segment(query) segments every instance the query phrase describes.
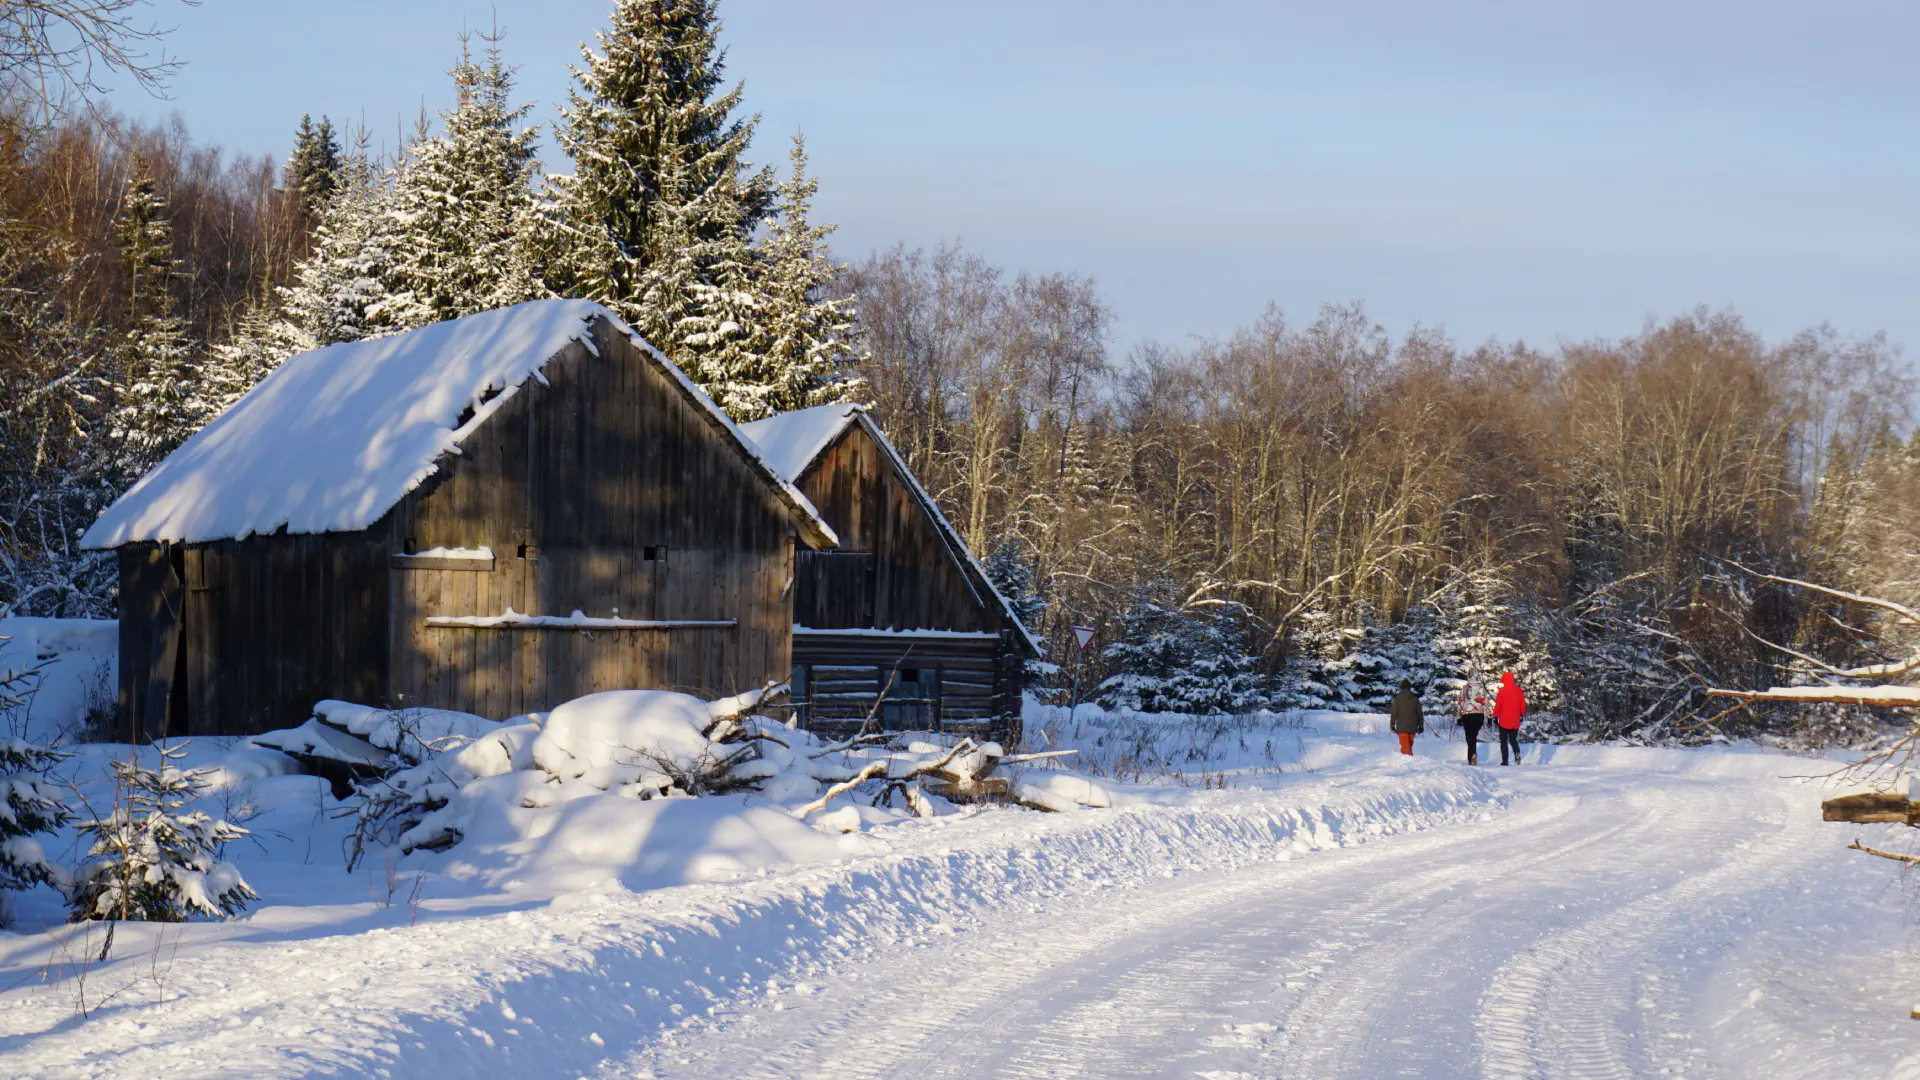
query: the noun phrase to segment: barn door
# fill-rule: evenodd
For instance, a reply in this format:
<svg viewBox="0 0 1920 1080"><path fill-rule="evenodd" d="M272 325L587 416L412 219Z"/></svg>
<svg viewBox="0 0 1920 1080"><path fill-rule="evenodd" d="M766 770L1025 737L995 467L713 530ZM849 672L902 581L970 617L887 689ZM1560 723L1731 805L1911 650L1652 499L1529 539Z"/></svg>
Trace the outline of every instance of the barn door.
<svg viewBox="0 0 1920 1080"><path fill-rule="evenodd" d="M161 549L154 568L154 601L150 609L148 633L150 652L146 692L139 734L147 740L184 732L185 689L181 675L185 658L182 651L184 602L183 573L184 567L183 550L168 546Z"/></svg>

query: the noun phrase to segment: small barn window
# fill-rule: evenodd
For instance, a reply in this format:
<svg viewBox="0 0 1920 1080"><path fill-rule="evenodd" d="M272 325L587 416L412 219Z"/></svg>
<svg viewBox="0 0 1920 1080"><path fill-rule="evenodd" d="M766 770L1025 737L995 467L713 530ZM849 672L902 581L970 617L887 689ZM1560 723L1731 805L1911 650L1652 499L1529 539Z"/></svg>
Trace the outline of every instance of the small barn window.
<svg viewBox="0 0 1920 1080"><path fill-rule="evenodd" d="M667 548L662 545L647 545L642 547L642 560L647 561L665 561Z"/></svg>
<svg viewBox="0 0 1920 1080"><path fill-rule="evenodd" d="M523 543L517 547L517 557L522 560L528 560L537 558L537 550L534 546Z"/></svg>
<svg viewBox="0 0 1920 1080"><path fill-rule="evenodd" d="M890 672L882 670L881 677L884 688L882 718L886 725L895 730L924 726L931 727L937 722L940 693L940 672L938 668L900 668Z"/></svg>
<svg viewBox="0 0 1920 1080"><path fill-rule="evenodd" d="M418 553L418 542L416 538L412 537L406 537L403 542L403 553L409 555Z"/></svg>

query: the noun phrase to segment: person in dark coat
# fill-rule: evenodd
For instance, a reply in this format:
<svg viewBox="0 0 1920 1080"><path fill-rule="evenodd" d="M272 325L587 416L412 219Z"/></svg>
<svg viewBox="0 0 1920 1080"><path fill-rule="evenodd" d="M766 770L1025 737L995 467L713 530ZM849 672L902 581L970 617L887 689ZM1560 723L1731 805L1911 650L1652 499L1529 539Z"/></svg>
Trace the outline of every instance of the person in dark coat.
<svg viewBox="0 0 1920 1080"><path fill-rule="evenodd" d="M1411 756L1415 735L1424 732L1424 717L1419 699L1414 693L1408 680L1403 680L1400 689L1393 699L1389 714L1391 728L1398 736L1401 753Z"/></svg>
<svg viewBox="0 0 1920 1080"><path fill-rule="evenodd" d="M1499 732L1503 767L1509 764L1508 755L1511 746L1512 764L1519 764L1521 755L1518 733L1527 707L1525 697L1512 672L1508 671L1502 674L1501 680L1502 684L1495 698L1494 715Z"/></svg>

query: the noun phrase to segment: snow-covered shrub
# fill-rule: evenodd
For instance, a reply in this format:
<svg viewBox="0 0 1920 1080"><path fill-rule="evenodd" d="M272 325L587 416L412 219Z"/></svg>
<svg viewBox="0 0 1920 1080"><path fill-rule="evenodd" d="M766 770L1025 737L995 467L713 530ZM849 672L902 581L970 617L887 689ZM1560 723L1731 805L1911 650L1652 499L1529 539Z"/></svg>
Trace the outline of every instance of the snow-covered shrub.
<svg viewBox="0 0 1920 1080"><path fill-rule="evenodd" d="M1113 673L1101 683L1097 698L1105 707L1150 712L1175 712L1205 714L1240 714L1266 707L1270 698L1265 678L1257 671L1257 658L1246 651L1244 627L1225 609L1180 610L1165 587L1142 588L1119 620L1117 640L1107 646L1103 655Z"/></svg>
<svg viewBox="0 0 1920 1080"><path fill-rule="evenodd" d="M1446 692L1454 694L1469 668L1480 671L1491 689L1498 687L1499 674L1511 670L1527 695L1530 713L1559 712L1563 705L1558 668L1548 647L1552 636L1551 619L1503 577L1490 571L1463 576L1437 605L1439 621L1433 644L1449 670Z"/></svg>
<svg viewBox="0 0 1920 1080"><path fill-rule="evenodd" d="M1354 712L1386 712L1403 679L1426 698L1422 704L1430 710L1436 708L1435 690L1445 688L1446 664L1434 649L1435 623L1431 610L1419 607L1409 610L1398 623L1375 623L1363 612L1346 624L1320 610L1303 613L1291 637L1293 652L1283 676L1284 702L1294 708Z"/></svg>
<svg viewBox="0 0 1920 1080"><path fill-rule="evenodd" d="M87 863L80 868L68 900L73 920L95 919L181 922L195 913L215 917L240 913L248 902L259 898L233 864L218 857L225 844L249 834L245 829L197 810L184 810L205 787L200 772L173 768L171 763L184 756L185 747L156 747L160 763L151 769L135 759L114 760L115 804L108 815L79 823L80 834L91 839Z"/></svg>
<svg viewBox="0 0 1920 1080"><path fill-rule="evenodd" d="M67 879L63 870L48 860L42 844L34 837L51 832L67 822L71 816L59 790L44 777L45 772L61 755L17 739L0 738L0 890L21 890L38 883L64 885Z"/></svg>

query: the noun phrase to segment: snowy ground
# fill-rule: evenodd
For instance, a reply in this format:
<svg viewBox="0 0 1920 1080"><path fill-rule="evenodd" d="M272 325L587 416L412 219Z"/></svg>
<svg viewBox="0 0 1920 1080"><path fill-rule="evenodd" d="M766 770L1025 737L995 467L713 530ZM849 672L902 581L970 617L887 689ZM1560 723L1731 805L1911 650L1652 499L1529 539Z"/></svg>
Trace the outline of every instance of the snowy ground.
<svg viewBox="0 0 1920 1080"><path fill-rule="evenodd" d="M1884 834L1818 822L1818 788L1781 778L1823 766L1767 753L1559 747L1515 770L1457 765L1460 745L1426 738L1415 761L1389 752L1377 718L1323 717L1308 726L1059 725L1054 738L1144 782L1127 806L1062 814L991 808L773 848L737 828L757 808L723 799L669 801L648 847L594 885L550 886L533 860L521 879L458 880L435 855L345 875L324 784L274 772L272 754L205 748L227 768L216 803L257 806L258 847L233 853L266 900L240 921L122 930L105 965L97 926L0 935L0 1076L65 1077L802 1077L1885 1076L1920 1049L1920 1024L1905 1018L1919 988L1898 876L1843 844ZM23 904L24 922L58 916L44 895Z"/></svg>

